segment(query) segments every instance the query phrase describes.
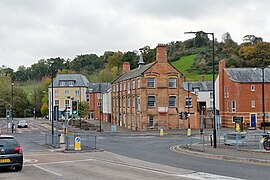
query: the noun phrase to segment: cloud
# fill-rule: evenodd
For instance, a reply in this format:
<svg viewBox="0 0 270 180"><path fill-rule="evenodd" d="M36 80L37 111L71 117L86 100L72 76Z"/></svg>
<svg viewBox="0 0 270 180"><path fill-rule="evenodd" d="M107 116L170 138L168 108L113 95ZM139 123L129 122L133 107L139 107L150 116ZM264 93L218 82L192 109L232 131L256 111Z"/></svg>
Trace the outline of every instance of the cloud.
<svg viewBox="0 0 270 180"><path fill-rule="evenodd" d="M253 34L261 37L267 41L269 29L269 15L267 14L270 3L264 0L259 3L252 0L245 0L236 1L232 0L222 1L204 0L206 1L188 0L146 0L142 1L132 0L52 0L23 0L2 0L0 3L0 22L1 26L0 31L0 65L5 65L16 70L18 66L22 65L29 66L40 59L44 59L52 57L60 57L73 59L76 55L90 53L101 55L108 50L132 51L146 45L148 45L153 48L159 43L167 43L173 41L190 39L192 35L184 35L185 31L193 31L202 30L208 32L214 32L216 37L219 41L223 33L229 32L234 40L241 44L243 36L247 34Z"/></svg>

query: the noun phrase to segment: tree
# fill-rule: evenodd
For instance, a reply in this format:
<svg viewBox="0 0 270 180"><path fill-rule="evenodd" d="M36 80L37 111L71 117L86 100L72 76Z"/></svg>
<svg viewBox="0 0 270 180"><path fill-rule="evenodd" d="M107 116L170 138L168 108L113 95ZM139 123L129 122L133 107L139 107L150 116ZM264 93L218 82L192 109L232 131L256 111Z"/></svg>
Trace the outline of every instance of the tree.
<svg viewBox="0 0 270 180"><path fill-rule="evenodd" d="M194 39L194 45L195 47L199 47L206 46L209 40L208 36L207 35L207 34L202 31L200 31L196 33L196 37Z"/></svg>
<svg viewBox="0 0 270 180"><path fill-rule="evenodd" d="M266 42L262 42L258 43L254 44L256 45L251 45L243 46L239 51L240 57L244 59L245 61L245 65L249 67L265 67L269 65L270 65L270 43Z"/></svg>
<svg viewBox="0 0 270 180"><path fill-rule="evenodd" d="M89 106L88 102L84 101L82 101L81 103L80 101L78 108L79 108L78 111L80 117L85 118L88 116L89 110Z"/></svg>
<svg viewBox="0 0 270 180"><path fill-rule="evenodd" d="M254 45L255 44L261 42L263 42L263 39L261 37L257 37L254 35L246 35L243 37L243 41L249 42Z"/></svg>

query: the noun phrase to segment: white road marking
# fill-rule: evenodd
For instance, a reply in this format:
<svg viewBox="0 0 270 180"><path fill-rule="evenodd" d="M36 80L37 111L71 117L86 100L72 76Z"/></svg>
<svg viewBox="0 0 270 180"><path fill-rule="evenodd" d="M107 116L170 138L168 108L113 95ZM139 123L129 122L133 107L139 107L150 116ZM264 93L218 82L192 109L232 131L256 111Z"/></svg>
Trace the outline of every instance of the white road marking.
<svg viewBox="0 0 270 180"><path fill-rule="evenodd" d="M34 166L37 165L47 165L60 164L67 163L82 162L91 161L94 159L83 159L85 160L80 160L66 161L51 162L47 163L40 163L34 164ZM26 166L33 166L33 164L26 164L28 165L23 165Z"/></svg>
<svg viewBox="0 0 270 180"><path fill-rule="evenodd" d="M50 173L58 176L62 176L62 174L57 173L47 169L41 167L37 165L33 165L33 166L38 168L42 170Z"/></svg>
<svg viewBox="0 0 270 180"><path fill-rule="evenodd" d="M34 159L24 159L23 162L26 163L35 163L39 161L35 159Z"/></svg>
<svg viewBox="0 0 270 180"><path fill-rule="evenodd" d="M242 179L226 176L211 174L209 173L197 172L185 174L178 174L173 172L157 169L141 166L129 164L122 163L111 161L100 159L92 159L94 160L101 161L113 164L130 168L138 169L140 170L147 171L160 174L171 176L174 176L178 177L195 179L202 180L214 179L227 180L242 180Z"/></svg>

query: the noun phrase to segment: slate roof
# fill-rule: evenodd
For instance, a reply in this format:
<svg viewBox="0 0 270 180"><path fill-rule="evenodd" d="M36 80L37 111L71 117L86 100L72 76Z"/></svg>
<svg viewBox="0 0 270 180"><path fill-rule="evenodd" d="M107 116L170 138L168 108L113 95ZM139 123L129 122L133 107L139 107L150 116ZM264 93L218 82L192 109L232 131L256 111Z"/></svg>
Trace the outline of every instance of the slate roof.
<svg viewBox="0 0 270 180"><path fill-rule="evenodd" d="M261 83L262 81L262 69L260 68L225 68L225 71L228 75L230 80L235 81L233 82L246 83ZM264 71L264 82L270 82L270 68L265 68Z"/></svg>
<svg viewBox="0 0 270 180"><path fill-rule="evenodd" d="M60 86L59 83L61 81L73 81L71 80L75 81L75 85L74 83L73 87L87 87L87 86L89 82L85 76L80 74L61 74L57 75L53 80L53 83L54 87L70 87L68 86ZM51 84L48 86L51 87Z"/></svg>
<svg viewBox="0 0 270 180"><path fill-rule="evenodd" d="M116 79L111 83L116 83L126 80L141 76L144 72L154 65L157 61L154 61L154 62L144 65L139 68L134 69L127 73L121 75Z"/></svg>
<svg viewBox="0 0 270 180"><path fill-rule="evenodd" d="M95 92L97 93L101 91L102 93L107 92L107 90L111 88L111 83L88 83L88 88L89 92ZM99 86L100 84L100 88L99 90Z"/></svg>
<svg viewBox="0 0 270 180"><path fill-rule="evenodd" d="M188 83L189 85L189 90L192 91L194 90L192 89L199 88L199 91L212 91L213 89L213 82L211 81L194 81L192 82L183 82L183 89L187 91L188 91Z"/></svg>

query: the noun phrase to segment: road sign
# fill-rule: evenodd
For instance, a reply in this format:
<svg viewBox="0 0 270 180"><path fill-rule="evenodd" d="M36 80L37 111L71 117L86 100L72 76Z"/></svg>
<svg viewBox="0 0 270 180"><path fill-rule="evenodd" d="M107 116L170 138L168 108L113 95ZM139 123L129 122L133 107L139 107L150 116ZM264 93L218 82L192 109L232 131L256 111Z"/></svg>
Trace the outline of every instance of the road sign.
<svg viewBox="0 0 270 180"><path fill-rule="evenodd" d="M81 150L81 138L79 137L75 137L75 141L74 141L75 143L74 148L75 146L75 150Z"/></svg>

